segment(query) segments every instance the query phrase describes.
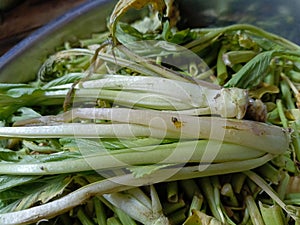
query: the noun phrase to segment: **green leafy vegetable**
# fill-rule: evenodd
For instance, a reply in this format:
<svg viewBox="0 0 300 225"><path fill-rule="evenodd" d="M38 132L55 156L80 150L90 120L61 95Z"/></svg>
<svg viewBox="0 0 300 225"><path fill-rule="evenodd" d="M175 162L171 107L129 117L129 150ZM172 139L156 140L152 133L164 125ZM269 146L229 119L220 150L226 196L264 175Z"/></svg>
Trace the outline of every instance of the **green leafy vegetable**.
<svg viewBox="0 0 300 225"><path fill-rule="evenodd" d="M46 59L33 82L24 84L0 84L0 136L1 140L0 159L0 224L30 224L45 220L50 224L126 224L186 224L285 224L299 223L299 191L300 128L299 98L300 47L291 41L252 25L238 24L214 28L209 27L177 29L178 12L172 0L161 1L123 0L118 2L108 21L108 31L92 35L90 39L81 40L76 44L66 43L65 48ZM139 10L151 4L148 16L131 23L121 22L121 17L132 9Z"/></svg>

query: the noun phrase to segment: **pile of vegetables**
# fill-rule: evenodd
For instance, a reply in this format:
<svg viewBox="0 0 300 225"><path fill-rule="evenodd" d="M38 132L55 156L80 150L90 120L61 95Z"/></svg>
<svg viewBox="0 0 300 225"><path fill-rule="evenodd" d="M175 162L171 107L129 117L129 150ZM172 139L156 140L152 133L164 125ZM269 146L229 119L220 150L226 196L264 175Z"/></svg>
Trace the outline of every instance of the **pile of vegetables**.
<svg viewBox="0 0 300 225"><path fill-rule="evenodd" d="M299 179L300 141L299 135L300 123L300 46L284 38L251 25L239 24L219 28L177 29L177 10L171 1L155 0L118 1L108 23L108 31L93 36L76 44L66 43L64 47L48 58L41 67L36 80L25 84L0 84L0 135L1 139L0 160L0 224L81 224L86 225L99 224L182 224L186 225L203 224L251 224L255 225L272 224L300 224L299 211L300 198ZM132 8L143 9L148 3L152 6L148 16L132 23L120 22L122 15Z"/></svg>

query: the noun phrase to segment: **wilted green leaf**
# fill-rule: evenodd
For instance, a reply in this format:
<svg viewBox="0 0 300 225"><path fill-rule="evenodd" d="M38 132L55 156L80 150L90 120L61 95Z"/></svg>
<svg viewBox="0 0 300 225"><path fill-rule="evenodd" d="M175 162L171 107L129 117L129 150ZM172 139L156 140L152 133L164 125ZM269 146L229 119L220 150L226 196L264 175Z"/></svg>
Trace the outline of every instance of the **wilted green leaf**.
<svg viewBox="0 0 300 225"><path fill-rule="evenodd" d="M272 59L274 54L274 51L267 51L259 54L251 60L230 79L224 86L227 87L235 87L247 89L248 88L254 87L259 84L261 83L261 82L264 78L267 72Z"/></svg>
<svg viewBox="0 0 300 225"><path fill-rule="evenodd" d="M32 109L27 107L22 107L15 113L18 115L14 115L11 120L13 122L15 122L23 120L30 119L38 117L42 116L41 115Z"/></svg>
<svg viewBox="0 0 300 225"><path fill-rule="evenodd" d="M143 8L144 7L149 4L151 4L154 10L156 10L161 13L163 12L163 11L166 7L164 0L150 0L152 1L144 0L120 0L116 5L110 17L109 22L109 26L111 34L114 40L115 41L116 41L115 36L116 26L119 19L122 15L126 13L129 9L133 8L138 10Z"/></svg>
<svg viewBox="0 0 300 225"><path fill-rule="evenodd" d="M204 213L197 210L192 210L192 215L182 224L185 225L223 225L223 223L219 221L215 218L207 215Z"/></svg>
<svg viewBox="0 0 300 225"><path fill-rule="evenodd" d="M195 39L197 35L189 29L182 30L178 31L173 31L170 25L169 21L166 21L163 26L162 38L166 41L171 42L177 44L183 44L187 42L191 41Z"/></svg>
<svg viewBox="0 0 300 225"><path fill-rule="evenodd" d="M39 202L45 203L62 193L67 186L69 185L73 178L68 175L58 175L60 176L47 177L38 180L34 182L31 182L27 184L16 187L14 189L15 192L10 193L14 193L19 190L19 193L23 193L23 197L19 198L17 201L13 202L0 210L1 213L25 209L38 203Z"/></svg>
<svg viewBox="0 0 300 225"><path fill-rule="evenodd" d="M39 176L27 176L9 175L0 175L0 191L4 191L13 187L25 184L29 182L31 182L41 177Z"/></svg>

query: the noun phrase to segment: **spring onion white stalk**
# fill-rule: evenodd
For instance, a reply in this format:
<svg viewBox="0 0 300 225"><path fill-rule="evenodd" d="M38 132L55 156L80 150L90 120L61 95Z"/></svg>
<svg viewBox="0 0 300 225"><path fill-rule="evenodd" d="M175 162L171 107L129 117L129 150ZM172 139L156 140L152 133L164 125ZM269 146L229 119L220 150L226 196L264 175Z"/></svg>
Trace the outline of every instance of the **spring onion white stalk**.
<svg viewBox="0 0 300 225"><path fill-rule="evenodd" d="M29 138L33 136L42 138L46 137L51 138L66 136L86 137L87 138L91 137L95 138L104 137L120 137L124 138L149 136L159 138L199 139L207 139L223 141L240 145L244 145L256 149L277 154L283 153L288 149L290 141L290 136L289 131L276 126L254 121L228 119L217 117L198 117L186 115L178 115L175 113L167 113L150 110L137 110L122 108L107 108L91 109L79 108L58 116L57 121L71 120L78 118L89 118L107 120L118 123L108 124L86 124L66 123L54 126L9 127L0 127L0 137L16 137ZM43 119L47 124L47 120L56 120L55 117L43 117L37 118L37 122L43 123Z"/></svg>
<svg viewBox="0 0 300 225"><path fill-rule="evenodd" d="M103 197L111 203L121 209L137 221L138 221L147 225L155 224L158 225L165 225L170 224L167 217L163 213L161 204L153 185L151 185L150 188L151 203L152 203L150 207L142 203L139 198L137 198L129 193L118 193L104 194ZM133 191L136 189L130 189Z"/></svg>
<svg viewBox="0 0 300 225"><path fill-rule="evenodd" d="M157 77L136 76L136 77L117 75L106 75L102 77L104 78L81 82L75 86L75 101L82 98L107 100L111 101L115 104L120 104L129 107L136 107L140 106L166 110L175 110L204 109L205 114L221 115L222 117L242 119L246 112L249 100L247 90L237 88L215 89L202 86L197 84ZM60 85L49 88L45 95L55 97L62 97L66 95L66 91L71 88L71 84L66 85Z"/></svg>
<svg viewBox="0 0 300 225"><path fill-rule="evenodd" d="M165 95L164 101L169 101L172 105L173 103L176 110L181 110L181 108L177 108L176 100L184 103L190 105L191 108L208 108L211 114L229 118L234 117L241 119L243 118L246 112L249 101L247 91L243 89L234 88L220 89L213 89L201 86L197 84L156 77L145 77L141 76L131 77L130 76L118 76L107 76L106 78L83 82L79 84L79 89L83 88L86 89L100 89L99 94L99 98L103 99L107 99L106 95L104 90L121 90L120 94L113 99L117 103L120 98L126 98L127 91L134 91L137 96L136 90L137 91L145 92L154 102L157 94L161 95ZM147 96L139 96L140 101L145 99ZM139 103L138 99L135 104ZM172 97L169 99L165 97ZM109 96L113 96L110 93Z"/></svg>

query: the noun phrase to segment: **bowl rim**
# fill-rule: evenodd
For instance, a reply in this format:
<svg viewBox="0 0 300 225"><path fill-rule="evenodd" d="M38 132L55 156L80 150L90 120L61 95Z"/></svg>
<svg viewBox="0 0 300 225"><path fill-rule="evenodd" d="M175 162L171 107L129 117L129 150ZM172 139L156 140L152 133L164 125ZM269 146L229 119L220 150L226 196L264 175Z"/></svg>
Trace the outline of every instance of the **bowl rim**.
<svg viewBox="0 0 300 225"><path fill-rule="evenodd" d="M38 43L44 41L48 39L52 36L56 34L71 23L73 23L81 17L87 14L95 9L101 9L102 6L109 5L113 5L114 0L87 0L86 2L74 7L66 12L62 15L52 20L48 23L39 28L26 37L14 46L0 57L0 82L10 82L12 74L21 72L16 69L22 60L27 56L26 63L30 63L33 59L28 57L27 51L35 52L32 50L36 45ZM32 54L39 57L39 58L46 57L44 54L50 51L51 53L51 48L38 56L36 52ZM28 72L28 73L36 71L36 69L32 71L22 71L23 75Z"/></svg>

